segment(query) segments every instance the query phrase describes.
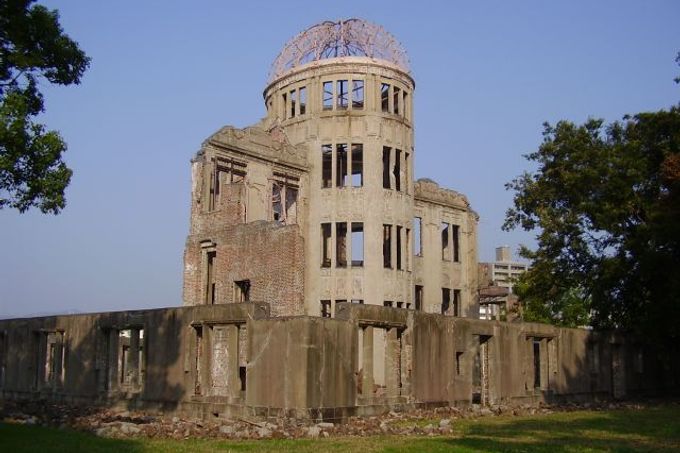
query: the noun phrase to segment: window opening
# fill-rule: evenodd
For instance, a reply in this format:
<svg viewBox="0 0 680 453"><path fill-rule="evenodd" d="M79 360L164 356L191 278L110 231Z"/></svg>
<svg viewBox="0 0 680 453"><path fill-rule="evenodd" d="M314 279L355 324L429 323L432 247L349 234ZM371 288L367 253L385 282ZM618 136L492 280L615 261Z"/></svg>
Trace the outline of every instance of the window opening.
<svg viewBox="0 0 680 453"><path fill-rule="evenodd" d="M352 267L360 267L364 265L364 236L363 223L351 223L351 230L352 234L351 238L352 256Z"/></svg>
<svg viewBox="0 0 680 453"><path fill-rule="evenodd" d="M392 268L391 255L391 249L392 237L391 239L392 231L392 225L383 224L383 252L384 268Z"/></svg>
<svg viewBox="0 0 680 453"><path fill-rule="evenodd" d="M351 301L350 302L354 304L364 304L364 300L362 299L351 299Z"/></svg>
<svg viewBox="0 0 680 453"><path fill-rule="evenodd" d="M393 87L393 113L395 114L399 114L400 112L400 93L401 91L397 86Z"/></svg>
<svg viewBox="0 0 680 453"><path fill-rule="evenodd" d="M214 172L211 178L211 182L209 202L209 210L213 210L217 208L220 202L220 194L222 185L235 184L240 184L244 182L246 165L232 160L220 159L216 159L214 162Z"/></svg>
<svg viewBox="0 0 680 453"><path fill-rule="evenodd" d="M454 289L453 292L453 308L452 306L453 316L459 317L460 315L460 301L461 293L460 289Z"/></svg>
<svg viewBox="0 0 680 453"><path fill-rule="evenodd" d="M214 250L212 251L208 251L206 255L207 260L206 265L206 304L214 304L216 299L216 293L215 270L214 270L216 255L216 251Z"/></svg>
<svg viewBox="0 0 680 453"><path fill-rule="evenodd" d="M363 144L352 144L351 159L351 178L353 187L359 187L363 186Z"/></svg>
<svg viewBox="0 0 680 453"><path fill-rule="evenodd" d="M388 113L389 111L389 91L390 85L382 82L381 87L381 104L382 112Z"/></svg>
<svg viewBox="0 0 680 453"><path fill-rule="evenodd" d="M357 110L364 109L364 84L363 80L353 80L352 97L352 108Z"/></svg>
<svg viewBox="0 0 680 453"><path fill-rule="evenodd" d="M409 158L410 154L408 152L404 152L404 172L405 178L404 189L407 194L409 193L409 189L411 180L410 175L410 166L409 168L410 163Z"/></svg>
<svg viewBox="0 0 680 453"><path fill-rule="evenodd" d="M344 222L337 222L336 225L336 267L347 267L347 224Z"/></svg>
<svg viewBox="0 0 680 453"><path fill-rule="evenodd" d="M240 390L242 391L246 391L247 374L247 370L246 366L239 366L239 372Z"/></svg>
<svg viewBox="0 0 680 453"><path fill-rule="evenodd" d="M201 390L202 374L202 359L203 337L203 330L202 326L195 326L196 340L195 358L194 365L195 374L194 391L194 395L201 395L202 389Z"/></svg>
<svg viewBox="0 0 680 453"><path fill-rule="evenodd" d="M234 281L234 288L235 292L234 301L238 303L241 303L250 301L250 294L251 284L250 280L243 280L239 281Z"/></svg>
<svg viewBox="0 0 680 453"><path fill-rule="evenodd" d="M442 260L446 260L446 261L450 260L449 247L449 224L442 221L441 226L441 244Z"/></svg>
<svg viewBox="0 0 680 453"><path fill-rule="evenodd" d="M395 183L395 189L400 192L401 188L401 150L395 149L394 165L393 170L394 177Z"/></svg>
<svg viewBox="0 0 680 453"><path fill-rule="evenodd" d="M290 108L290 116L291 118L295 117L296 113L297 95L297 94L296 90L292 90L291 92L290 90L290 101L291 99Z"/></svg>
<svg viewBox="0 0 680 453"><path fill-rule="evenodd" d="M411 110L409 109L408 100L408 92L404 90L403 93L403 106L402 111L404 118L407 118L408 115L407 110Z"/></svg>
<svg viewBox="0 0 680 453"><path fill-rule="evenodd" d="M423 308L423 286L421 285L415 285L415 293L414 297L415 305L415 310L422 310Z"/></svg>
<svg viewBox="0 0 680 453"><path fill-rule="evenodd" d="M442 295L441 314L447 314L449 313L451 298L451 290L448 288L442 288Z"/></svg>
<svg viewBox="0 0 680 453"><path fill-rule="evenodd" d="M460 262L459 250L460 246L460 236L459 231L460 229L458 225L451 225L452 230L453 250L453 262Z"/></svg>
<svg viewBox="0 0 680 453"><path fill-rule="evenodd" d="M332 164L333 156L332 145L328 144L329 145L322 145L322 188L332 188Z"/></svg>
<svg viewBox="0 0 680 453"><path fill-rule="evenodd" d="M322 300L320 301L321 311L321 316L323 317L330 318L331 316L331 300Z"/></svg>
<svg viewBox="0 0 680 453"><path fill-rule="evenodd" d="M533 354L534 376L534 388L541 388L541 372L540 349L540 340L534 338L533 343Z"/></svg>
<svg viewBox="0 0 680 453"><path fill-rule="evenodd" d="M347 170L348 166L347 145L345 144L336 144L336 187L346 187L349 183L348 178L348 174Z"/></svg>
<svg viewBox="0 0 680 453"><path fill-rule="evenodd" d="M283 93L282 96L283 115L283 119L286 119L288 114L288 110L287 93Z"/></svg>
<svg viewBox="0 0 680 453"><path fill-rule="evenodd" d="M306 114L306 105L307 101L306 92L306 87L303 87L299 88L299 105L300 115L302 115Z"/></svg>
<svg viewBox="0 0 680 453"><path fill-rule="evenodd" d="M387 189L391 189L390 178L390 160L391 148L387 147L383 147L383 188Z"/></svg>
<svg viewBox="0 0 680 453"><path fill-rule="evenodd" d="M336 89L337 101L337 109L344 110L348 108L348 99L349 95L348 90L348 80L338 80L336 85L337 91Z"/></svg>
<svg viewBox="0 0 680 453"><path fill-rule="evenodd" d="M384 307L393 307L393 301L384 301L383 304Z"/></svg>
<svg viewBox="0 0 680 453"><path fill-rule="evenodd" d="M272 182L272 210L273 220L282 224L295 224L297 219L298 179L285 176L286 175L275 174L275 178Z"/></svg>
<svg viewBox="0 0 680 453"><path fill-rule="evenodd" d="M333 110L333 81L323 82L323 110Z"/></svg>
<svg viewBox="0 0 680 453"><path fill-rule="evenodd" d="M414 217L414 233L415 237L414 250L414 254L417 256L422 256L422 218L418 217Z"/></svg>
<svg viewBox="0 0 680 453"><path fill-rule="evenodd" d="M411 241L411 231L408 227L405 230L406 239L405 240L406 251L405 256L406 264L406 268L407 272L412 270L411 246L412 248Z"/></svg>
<svg viewBox="0 0 680 453"><path fill-rule="evenodd" d="M326 268L331 267L331 223L322 223L321 227L322 259L321 266Z"/></svg>
<svg viewBox="0 0 680 453"><path fill-rule="evenodd" d="M397 269L402 271L402 226L396 226L396 255Z"/></svg>

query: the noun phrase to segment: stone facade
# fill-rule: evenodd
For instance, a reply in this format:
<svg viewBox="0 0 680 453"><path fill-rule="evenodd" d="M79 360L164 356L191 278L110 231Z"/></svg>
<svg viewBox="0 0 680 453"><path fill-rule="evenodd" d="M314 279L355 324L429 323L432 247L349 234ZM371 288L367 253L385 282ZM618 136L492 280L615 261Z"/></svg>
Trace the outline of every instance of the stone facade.
<svg viewBox="0 0 680 453"><path fill-rule="evenodd" d="M339 304L335 318L300 316L290 317L270 316L268 304L247 303L7 320L0 321L0 398L5 399L42 399L61 402L156 410L201 417L282 416L340 421L351 415L366 415L425 406L466 405L476 403L490 406L625 398L632 396L670 394L678 389L679 361L663 362L663 356L630 338L606 332L559 328L540 324L487 321L364 304Z"/></svg>
<svg viewBox="0 0 680 453"><path fill-rule="evenodd" d="M32 399L153 409L205 417L234 416L285 416L330 420L422 406L519 404L567 400L589 400L671 392L678 388L678 360L661 362L655 351L618 334L531 324L479 320L477 240L477 216L464 196L426 179L414 181L413 98L415 84L406 66L404 53L383 32L366 35L360 46L336 48L335 58L324 52L297 54L303 43L324 43L314 26L283 51L264 94L267 117L245 130L226 126L207 139L192 161L191 220L184 256L184 307L166 309L0 320L0 399ZM322 31L343 39L377 26L354 20L320 24ZM337 52L371 48L380 37L390 52L337 56Z"/></svg>

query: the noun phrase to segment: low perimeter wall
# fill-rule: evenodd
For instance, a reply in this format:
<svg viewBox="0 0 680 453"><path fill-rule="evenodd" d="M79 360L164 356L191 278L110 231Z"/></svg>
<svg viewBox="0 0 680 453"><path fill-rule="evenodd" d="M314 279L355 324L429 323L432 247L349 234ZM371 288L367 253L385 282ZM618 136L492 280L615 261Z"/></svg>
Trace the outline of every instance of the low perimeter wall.
<svg viewBox="0 0 680 453"><path fill-rule="evenodd" d="M482 404L490 406L624 398L632 396L668 394L678 388L678 360L665 360L642 344L617 334L528 323L507 323L434 315L410 310L367 305L339 304L334 318L300 317L270 317L267 303L248 303L4 320L0 321L0 398L5 399L41 399L78 404L94 404L182 413L202 417L236 416L289 417L341 420L349 416L426 406Z"/></svg>

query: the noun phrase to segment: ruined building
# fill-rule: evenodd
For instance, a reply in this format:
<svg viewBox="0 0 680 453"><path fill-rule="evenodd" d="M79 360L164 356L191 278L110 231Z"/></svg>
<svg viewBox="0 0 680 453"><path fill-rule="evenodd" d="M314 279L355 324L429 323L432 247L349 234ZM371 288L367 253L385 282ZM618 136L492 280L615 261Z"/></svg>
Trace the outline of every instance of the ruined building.
<svg viewBox="0 0 680 453"><path fill-rule="evenodd" d="M463 316L475 316L476 308L477 270L476 226L478 218L464 196L428 180L414 181L414 83L404 49L394 38L379 27L356 18L337 23L326 22L312 27L289 41L274 62L263 98L268 115L256 125L241 130L226 126L207 139L192 163L191 232L186 244L184 301L186 305L219 304L254 300L268 303L274 316L306 315L332 317L338 303L370 304Z"/></svg>
<svg viewBox="0 0 680 453"><path fill-rule="evenodd" d="M464 197L429 180L414 181L413 102L415 86L404 50L388 32L365 21L355 19L317 24L289 41L274 63L264 97L267 116L258 124L241 130L226 126L207 139L192 162L191 224L184 257L184 306L176 308L0 320L0 399L36 399L163 410L205 417L239 416L292 417L341 420L349 416L426 406L518 404L566 400L588 400L667 392L678 387L678 361L663 361L643 343L617 333L560 328L539 324L479 320L476 215Z"/></svg>

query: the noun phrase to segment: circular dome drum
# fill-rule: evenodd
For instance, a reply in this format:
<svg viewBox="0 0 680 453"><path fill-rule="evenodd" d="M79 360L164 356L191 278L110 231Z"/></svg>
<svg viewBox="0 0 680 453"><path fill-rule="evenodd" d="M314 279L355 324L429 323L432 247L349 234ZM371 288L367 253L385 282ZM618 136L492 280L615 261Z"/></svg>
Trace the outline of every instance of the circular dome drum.
<svg viewBox="0 0 680 453"><path fill-rule="evenodd" d="M380 26L361 19L353 18L335 22L331 21L325 21L309 28L297 35L287 43L272 65L269 77L270 84L290 70L305 64L320 60L345 57L365 57L386 61L396 66L406 73L410 73L408 57L405 50L395 37Z"/></svg>

